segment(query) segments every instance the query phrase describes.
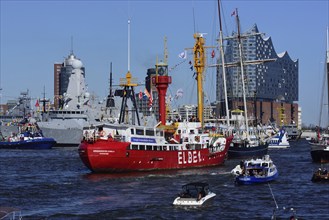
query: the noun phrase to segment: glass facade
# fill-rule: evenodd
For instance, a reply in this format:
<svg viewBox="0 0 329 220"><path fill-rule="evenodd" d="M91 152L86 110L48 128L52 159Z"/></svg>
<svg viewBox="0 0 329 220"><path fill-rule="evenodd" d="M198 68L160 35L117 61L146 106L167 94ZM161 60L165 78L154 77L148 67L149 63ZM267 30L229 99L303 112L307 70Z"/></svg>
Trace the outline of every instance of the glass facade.
<svg viewBox="0 0 329 220"><path fill-rule="evenodd" d="M298 101L298 60L294 61L290 58L287 52L281 54L277 54L273 46L271 38L264 38L258 30L257 25L255 25L248 31L241 35L242 49L242 56L244 64L244 69L246 96L248 100L257 100L268 101L279 100L288 103L293 103L294 101ZM231 66L226 68L226 77L228 97L230 101L243 98L242 85L239 50L238 47L237 34L233 33L231 37L226 41L225 50L225 63ZM224 98L224 91L222 71L222 67L220 65L217 69L217 81L216 96L217 102L223 102ZM252 65L253 61L259 61L262 60L269 60L264 62L256 62ZM221 59L217 61L221 64ZM274 59L271 61L268 59Z"/></svg>

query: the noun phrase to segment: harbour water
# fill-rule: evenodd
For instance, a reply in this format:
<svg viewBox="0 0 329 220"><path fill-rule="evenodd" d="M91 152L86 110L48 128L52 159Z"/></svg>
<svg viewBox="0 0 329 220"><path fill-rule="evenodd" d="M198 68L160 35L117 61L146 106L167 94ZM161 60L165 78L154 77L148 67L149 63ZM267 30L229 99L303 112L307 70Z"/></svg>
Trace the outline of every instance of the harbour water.
<svg viewBox="0 0 329 220"><path fill-rule="evenodd" d="M217 167L197 169L173 171L134 173L122 174L92 174L81 162L78 155L77 148L56 148L49 150L0 150L0 206L13 207L20 210L24 219L166 219L270 219L277 203L276 215L278 219L288 219L292 214L291 207L296 211L298 219L329 219L329 183L313 183L311 179L313 171L319 168L320 164L312 163L309 146L305 140L291 143L290 149L270 149L269 153L279 171L279 178L270 184L240 186L234 185L234 179L230 172L239 162L239 160L227 160L224 165ZM206 181L217 195L212 203L205 207L193 208L174 207L172 203L182 185L194 181Z"/></svg>

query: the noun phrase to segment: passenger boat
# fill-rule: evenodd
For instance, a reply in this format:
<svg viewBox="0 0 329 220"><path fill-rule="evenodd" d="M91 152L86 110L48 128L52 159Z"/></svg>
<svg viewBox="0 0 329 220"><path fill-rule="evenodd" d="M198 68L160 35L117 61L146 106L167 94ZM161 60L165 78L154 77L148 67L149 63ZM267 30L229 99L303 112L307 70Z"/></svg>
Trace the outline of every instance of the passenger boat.
<svg viewBox="0 0 329 220"><path fill-rule="evenodd" d="M210 191L208 183L200 182L193 182L182 186L182 191L175 199L173 203L173 205L180 206L201 206L205 204L207 204L213 200L216 195L215 193Z"/></svg>
<svg viewBox="0 0 329 220"><path fill-rule="evenodd" d="M311 180L313 181L311 182L329 182L329 171L328 173L327 169L323 168L319 168L318 170L314 172Z"/></svg>
<svg viewBox="0 0 329 220"><path fill-rule="evenodd" d="M264 183L269 182L275 180L278 176L278 171L276 167L271 159L269 155L266 155L262 158L253 159L247 160L242 162L234 168L231 172L232 174L236 175L236 176L235 180L237 184L247 184Z"/></svg>
<svg viewBox="0 0 329 220"><path fill-rule="evenodd" d="M269 143L269 148L289 148L290 146L290 144L287 137L287 134L284 129L281 129L279 133L270 138Z"/></svg>
<svg viewBox="0 0 329 220"><path fill-rule="evenodd" d="M43 136L42 132L38 131L40 130L35 130L35 126L30 126L22 128L18 129L22 131L17 134L13 133L7 138L4 137L0 131L0 139L1 137L0 145L0 149L51 149L56 143L56 141L52 138L48 138Z"/></svg>
<svg viewBox="0 0 329 220"><path fill-rule="evenodd" d="M171 81L171 77L168 74L168 67L166 63L160 66L162 70L160 75L153 76L152 81L158 89L159 112L160 120L159 124L153 127L140 126L140 124L135 96L129 94L134 94L134 86L136 86L129 70L125 78L121 79L123 88L122 104L118 123L104 123L84 129L84 138L79 147L79 155L84 164L93 172L119 172L140 171L180 169L215 166L223 164L227 156L227 152L233 137L227 137L217 131L207 130L203 129L203 106L198 108L198 117L201 121L195 122L184 121L169 125L166 124L166 117L165 96L168 85ZM125 122L127 100L129 97L132 101L137 120L137 125ZM195 49L203 51L204 40L202 34L195 34L196 44ZM195 65L197 70L197 80L202 82L200 66L199 60ZM156 66L156 73L158 73L158 63ZM202 89L198 89L198 93L202 93ZM196 56L200 54L199 52L194 52Z"/></svg>

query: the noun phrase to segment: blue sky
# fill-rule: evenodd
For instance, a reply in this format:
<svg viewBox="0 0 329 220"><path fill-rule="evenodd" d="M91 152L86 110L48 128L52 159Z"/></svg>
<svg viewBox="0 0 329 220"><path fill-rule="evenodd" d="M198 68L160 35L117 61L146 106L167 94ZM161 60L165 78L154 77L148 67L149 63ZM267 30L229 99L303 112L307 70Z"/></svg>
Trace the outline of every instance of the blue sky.
<svg viewBox="0 0 329 220"><path fill-rule="evenodd" d="M86 79L89 91L103 97L107 96L110 61L113 66L114 84L118 83L120 78L124 77L128 70L127 47L127 20L131 17L131 62L130 69L133 75L143 82L148 68L154 67L157 55L162 60L164 48L163 38L167 36L168 62L170 67L175 67L170 73L174 81L168 90L173 96L180 87L184 90L184 96L173 103L173 107L186 103L195 104L195 95L196 84L187 62L192 59L190 51L188 55L188 61L179 65L182 61L178 56L184 49L193 47L194 42L193 35L194 31L206 33L206 46L215 46L219 30L218 19L217 1L212 0L176 1L86 1L17 1L1 0L0 31L1 78L0 85L2 89L1 103L15 98L23 91L29 90L34 99L42 97L44 87L48 98L53 98L53 64L62 61L71 51L71 37L73 37L73 49L76 56L81 59L86 69ZM249 30L254 24L272 40L277 53L287 51L293 60L299 59L299 104L302 108L302 119L304 124L317 124L320 110L320 101L326 46L326 29L329 24L329 4L327 0L277 0L273 1L263 0L252 1L246 0L222 0L222 13L225 36L237 29L231 13L238 7L242 31ZM215 68L208 68L206 74L206 86L207 100L215 101ZM215 60L209 59L208 64L212 64Z"/></svg>

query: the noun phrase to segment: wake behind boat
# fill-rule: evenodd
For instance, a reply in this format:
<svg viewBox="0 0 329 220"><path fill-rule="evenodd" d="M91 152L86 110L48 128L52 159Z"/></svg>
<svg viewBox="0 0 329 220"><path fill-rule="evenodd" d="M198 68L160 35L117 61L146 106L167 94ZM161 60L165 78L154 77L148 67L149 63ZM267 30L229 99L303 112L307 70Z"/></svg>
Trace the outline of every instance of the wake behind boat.
<svg viewBox="0 0 329 220"><path fill-rule="evenodd" d="M180 206L201 206L213 200L216 195L215 193L210 191L208 183L200 182L193 182L182 186L182 191L176 198L173 203L173 205Z"/></svg>
<svg viewBox="0 0 329 220"><path fill-rule="evenodd" d="M232 174L237 175L235 179L237 184L247 184L264 183L269 182L275 180L278 176L278 171L272 160L271 160L269 155L265 155L263 158L252 159L241 162L239 166L238 164L231 172Z"/></svg>

